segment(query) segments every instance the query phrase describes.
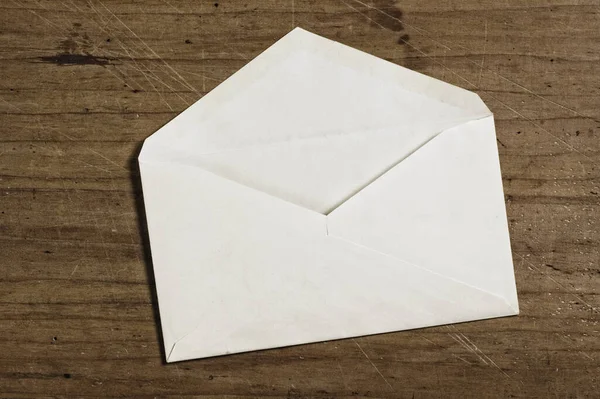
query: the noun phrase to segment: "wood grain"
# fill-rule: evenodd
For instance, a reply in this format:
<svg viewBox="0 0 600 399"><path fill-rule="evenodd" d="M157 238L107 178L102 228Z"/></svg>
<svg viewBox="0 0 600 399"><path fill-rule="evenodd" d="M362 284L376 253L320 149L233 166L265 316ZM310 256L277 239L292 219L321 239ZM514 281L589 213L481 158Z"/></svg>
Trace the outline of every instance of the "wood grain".
<svg viewBox="0 0 600 399"><path fill-rule="evenodd" d="M600 390L600 5L597 0L466 1L304 0L185 1L167 0L5 0L0 5L0 397L58 397L231 398L378 397L436 398L441 397L532 397L573 398L598 397ZM235 355L169 365L163 364L136 159L142 140L241 67L296 25L445 81L478 92L495 114L521 310L521 316Z"/></svg>

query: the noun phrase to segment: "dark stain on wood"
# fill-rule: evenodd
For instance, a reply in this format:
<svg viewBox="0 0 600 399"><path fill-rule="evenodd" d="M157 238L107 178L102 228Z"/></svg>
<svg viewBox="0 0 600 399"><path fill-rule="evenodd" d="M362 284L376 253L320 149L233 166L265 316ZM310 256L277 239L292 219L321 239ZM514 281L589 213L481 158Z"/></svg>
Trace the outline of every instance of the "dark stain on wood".
<svg viewBox="0 0 600 399"><path fill-rule="evenodd" d="M88 65L95 65L104 66L109 65L115 60L113 57L97 56L90 53L93 48L93 43L89 36L86 32L81 33L78 29L82 27L81 23L76 22L72 24L72 28L67 31L67 37L59 42L58 47L63 51L53 56L44 56L36 58L38 62L47 63L63 66ZM111 42L110 37L105 42Z"/></svg>
<svg viewBox="0 0 600 399"><path fill-rule="evenodd" d="M100 57L89 54L60 53L54 56L44 56L38 58L39 62L49 63L54 64L61 66L88 65L96 65L103 66L110 65L113 59L105 57Z"/></svg>
<svg viewBox="0 0 600 399"><path fill-rule="evenodd" d="M368 15L372 20L373 25L377 26L381 26L391 31L398 32L405 30L401 21L403 14L402 10L399 7L399 3L393 0L376 0L369 3L371 4L363 3L367 5L367 9Z"/></svg>

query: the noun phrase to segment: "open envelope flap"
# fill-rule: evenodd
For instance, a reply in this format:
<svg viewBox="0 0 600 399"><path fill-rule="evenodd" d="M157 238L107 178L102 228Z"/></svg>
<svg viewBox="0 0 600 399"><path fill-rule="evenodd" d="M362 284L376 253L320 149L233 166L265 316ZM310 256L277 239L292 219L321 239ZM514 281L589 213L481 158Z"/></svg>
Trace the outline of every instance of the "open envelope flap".
<svg viewBox="0 0 600 399"><path fill-rule="evenodd" d="M514 275L493 118L489 117L450 129L440 134L380 178L336 209L328 217L328 230L330 235L385 253L501 297L518 313L518 307Z"/></svg>
<svg viewBox="0 0 600 399"><path fill-rule="evenodd" d="M461 117L476 118L489 114L489 110L476 94L303 30L297 27L153 135L150 140L195 153L208 153L250 145L317 135L326 132L380 128L423 118L430 120Z"/></svg>
<svg viewBox="0 0 600 399"><path fill-rule="evenodd" d="M289 345L508 315L513 313L502 298L372 250L327 235L326 222L327 217L194 167L166 163L140 162L167 362Z"/></svg>
<svg viewBox="0 0 600 399"><path fill-rule="evenodd" d="M228 178L316 211L325 214L442 130L491 114L476 94L455 87L297 28L278 42L147 140L142 155L146 159L160 159L197 165Z"/></svg>

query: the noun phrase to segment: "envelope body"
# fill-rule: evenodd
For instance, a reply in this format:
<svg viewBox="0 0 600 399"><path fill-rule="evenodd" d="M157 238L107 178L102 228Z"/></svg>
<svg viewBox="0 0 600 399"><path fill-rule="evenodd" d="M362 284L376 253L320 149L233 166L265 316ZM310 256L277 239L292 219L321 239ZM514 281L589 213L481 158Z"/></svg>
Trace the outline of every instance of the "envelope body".
<svg viewBox="0 0 600 399"><path fill-rule="evenodd" d="M477 95L297 28L147 139L140 154L139 161L166 358L168 362L518 314L518 306L493 116Z"/></svg>

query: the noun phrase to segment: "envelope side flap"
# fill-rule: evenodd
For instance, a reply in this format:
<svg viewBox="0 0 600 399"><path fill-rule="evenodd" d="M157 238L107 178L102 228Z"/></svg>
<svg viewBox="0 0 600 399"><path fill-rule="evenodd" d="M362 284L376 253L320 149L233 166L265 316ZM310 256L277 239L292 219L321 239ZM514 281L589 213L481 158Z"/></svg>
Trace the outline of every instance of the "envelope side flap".
<svg viewBox="0 0 600 399"><path fill-rule="evenodd" d="M139 162L143 188L147 222L166 354L170 352L174 343L193 328L204 316L197 306L199 292L197 278L212 289L219 289L221 293L205 300L218 302L219 298L236 292L228 291L228 274L219 274L223 259L234 256L240 251L251 251L258 244L242 237L242 232L261 238L269 237L271 244L277 247L277 241L282 234L288 237L322 236L326 233L324 216L255 190L227 180L198 168L167 163ZM231 274L250 272L252 267L242 260L239 265L242 269L230 270Z"/></svg>
<svg viewBox="0 0 600 399"><path fill-rule="evenodd" d="M327 221L329 234L398 258L506 299L516 309L518 305L504 200L493 119L490 117L468 123L443 132L328 215Z"/></svg>

